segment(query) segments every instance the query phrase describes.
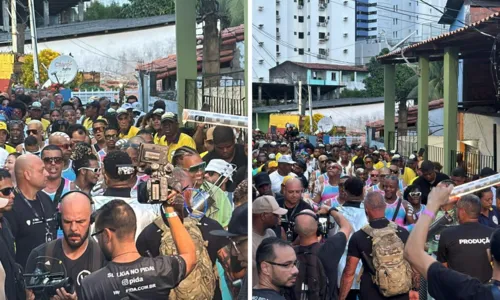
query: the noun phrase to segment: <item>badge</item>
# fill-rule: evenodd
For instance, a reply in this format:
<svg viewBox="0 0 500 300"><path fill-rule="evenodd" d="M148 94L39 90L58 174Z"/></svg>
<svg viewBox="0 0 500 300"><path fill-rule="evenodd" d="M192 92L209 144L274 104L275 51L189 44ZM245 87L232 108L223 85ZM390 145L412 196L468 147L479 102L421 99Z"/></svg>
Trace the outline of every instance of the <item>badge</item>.
<svg viewBox="0 0 500 300"><path fill-rule="evenodd" d="M498 220L496 216L493 216L492 219L494 223L498 225Z"/></svg>
<svg viewBox="0 0 500 300"><path fill-rule="evenodd" d="M48 232L47 234L46 232L46 242L51 242L53 239L53 237L52 233Z"/></svg>

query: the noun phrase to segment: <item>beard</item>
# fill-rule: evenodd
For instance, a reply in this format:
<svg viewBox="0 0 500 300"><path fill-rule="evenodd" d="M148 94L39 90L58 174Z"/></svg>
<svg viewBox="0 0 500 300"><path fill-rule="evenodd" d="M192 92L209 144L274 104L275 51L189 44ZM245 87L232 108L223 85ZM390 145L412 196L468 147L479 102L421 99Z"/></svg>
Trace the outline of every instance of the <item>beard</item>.
<svg viewBox="0 0 500 300"><path fill-rule="evenodd" d="M63 229L63 232L64 238L66 242L71 249L77 249L83 245L83 244L87 239L89 235L89 232L90 228L88 228L86 232L83 236L76 234L72 234L68 235ZM76 243L73 242L69 239L72 237L80 237L80 241Z"/></svg>

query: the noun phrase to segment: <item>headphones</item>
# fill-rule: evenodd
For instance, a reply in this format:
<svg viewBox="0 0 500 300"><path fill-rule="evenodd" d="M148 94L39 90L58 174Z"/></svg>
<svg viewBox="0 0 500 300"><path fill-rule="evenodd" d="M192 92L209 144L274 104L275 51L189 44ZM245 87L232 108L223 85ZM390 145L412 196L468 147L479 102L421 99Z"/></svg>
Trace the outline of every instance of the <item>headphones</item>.
<svg viewBox="0 0 500 300"><path fill-rule="evenodd" d="M68 197L69 195L77 193L85 196L89 201L92 206L94 203L91 197L87 194L81 191L75 190L67 193L61 197L59 204L64 200L64 198ZM62 230L62 217L61 213L59 209L56 210L55 216L58 227ZM95 212L92 212L90 218L90 225L92 225L95 221Z"/></svg>
<svg viewBox="0 0 500 300"><path fill-rule="evenodd" d="M304 211L306 210L302 211L298 213L294 216L292 221L295 223L295 218L296 220L297 216L304 215L310 216L311 217L315 219L313 220L319 221L319 216L308 211Z"/></svg>

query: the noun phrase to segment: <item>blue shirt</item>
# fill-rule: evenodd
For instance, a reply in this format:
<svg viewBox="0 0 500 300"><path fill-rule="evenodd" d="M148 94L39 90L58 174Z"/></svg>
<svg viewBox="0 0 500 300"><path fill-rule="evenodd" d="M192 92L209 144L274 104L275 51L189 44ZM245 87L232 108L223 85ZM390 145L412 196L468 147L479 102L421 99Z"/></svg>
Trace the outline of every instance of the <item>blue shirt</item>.
<svg viewBox="0 0 500 300"><path fill-rule="evenodd" d="M499 224L500 216L500 215L496 207L497 206L492 206L488 213L488 217L487 217L482 214L480 214L478 219L479 223L492 228L497 228Z"/></svg>

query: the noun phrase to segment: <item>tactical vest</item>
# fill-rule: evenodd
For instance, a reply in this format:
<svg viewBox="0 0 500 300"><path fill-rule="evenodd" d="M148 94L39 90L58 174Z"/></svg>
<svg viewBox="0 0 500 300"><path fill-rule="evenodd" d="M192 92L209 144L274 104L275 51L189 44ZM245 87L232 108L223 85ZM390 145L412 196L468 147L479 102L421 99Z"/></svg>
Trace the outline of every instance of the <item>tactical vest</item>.
<svg viewBox="0 0 500 300"><path fill-rule="evenodd" d="M213 299L216 286L216 267L214 268L206 247L207 242L204 241L202 234L198 226L198 221L192 218L186 217L183 223L186 229L189 233L195 245L196 250L197 264L190 274L175 288L170 293L169 299L174 300L201 299ZM160 255L176 255L178 254L171 232L170 228L165 225L161 217L154 220L154 222L162 231L162 235L160 249Z"/></svg>

